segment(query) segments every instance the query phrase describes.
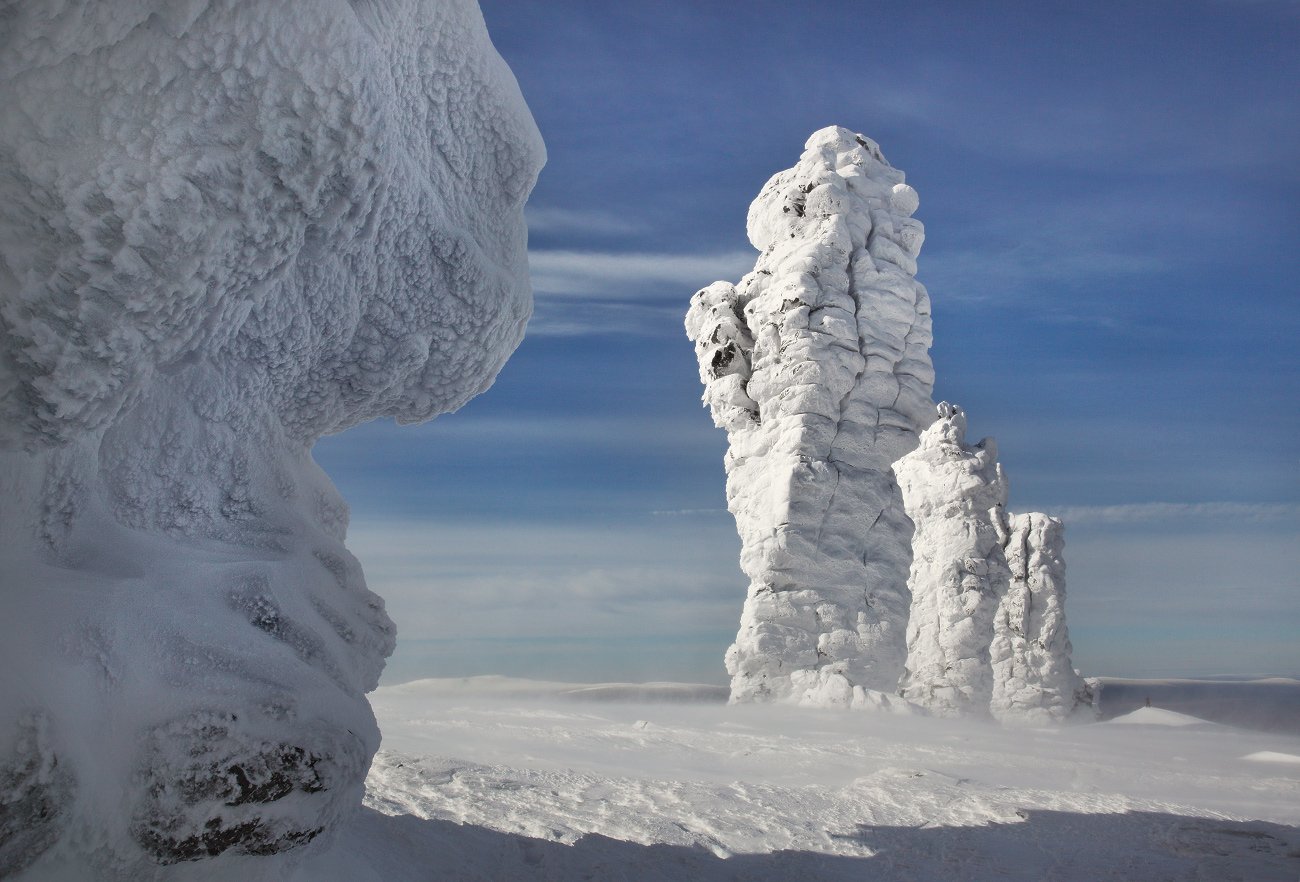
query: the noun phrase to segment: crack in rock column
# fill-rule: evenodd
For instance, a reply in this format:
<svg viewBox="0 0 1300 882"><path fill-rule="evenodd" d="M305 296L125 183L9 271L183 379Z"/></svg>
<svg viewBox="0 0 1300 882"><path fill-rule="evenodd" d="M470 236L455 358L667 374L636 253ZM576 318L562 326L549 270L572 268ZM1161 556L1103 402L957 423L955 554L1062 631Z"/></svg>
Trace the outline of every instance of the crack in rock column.
<svg viewBox="0 0 1300 882"><path fill-rule="evenodd" d="M472 0L395 0L386 3L240 4L186 0L96 4L33 1L6 5L0 32L0 775L0 877L47 878L50 860L70 879L195 879L188 862L205 861L202 878L278 877L284 864L250 860L321 842L360 804L379 733L367 700L394 645L394 626L344 543L349 509L310 453L317 438L381 416L414 423L454 409L488 387L522 337L531 308L523 206L545 156L539 133Z"/></svg>
<svg viewBox="0 0 1300 882"><path fill-rule="evenodd" d="M965 445L966 415L958 408L944 401L937 408L939 418L921 435L919 447L894 464L907 510L915 525L910 583L912 603L907 632L907 669L898 689L904 698L942 716L987 715L995 684L990 651L999 603L1007 592L1010 575L1005 558L1007 483L997 459L996 443L989 437L973 447Z"/></svg>
<svg viewBox="0 0 1300 882"><path fill-rule="evenodd" d="M1093 697L1085 681L1075 671L1071 662L1071 648L1065 616L1064 524L1059 519L1038 512L1011 515L1005 555L1010 569L1010 587L997 609L991 653L994 677L991 710L995 718L1007 724L1041 725L1058 723L1093 706Z"/></svg>
<svg viewBox="0 0 1300 882"><path fill-rule="evenodd" d="M718 282L695 294L686 320L687 335L695 342L706 401L718 426L728 430L727 498L742 540L741 567L751 580L736 641L726 654L733 702L774 700L816 705L888 705L904 665L912 528L890 465L916 445L918 432L933 420L930 304L926 289L913 278L924 229L912 216L919 200L901 172L889 165L874 142L845 128L831 127L812 134L797 165L770 178L748 212L748 238L761 253L754 269L736 285Z"/></svg>

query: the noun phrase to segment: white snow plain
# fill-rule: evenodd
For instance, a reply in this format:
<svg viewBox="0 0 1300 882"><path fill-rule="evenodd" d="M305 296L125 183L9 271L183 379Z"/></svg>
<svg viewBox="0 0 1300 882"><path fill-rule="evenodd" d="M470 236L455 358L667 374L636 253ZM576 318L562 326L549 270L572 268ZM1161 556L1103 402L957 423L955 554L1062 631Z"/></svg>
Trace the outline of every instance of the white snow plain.
<svg viewBox="0 0 1300 882"><path fill-rule="evenodd" d="M385 739L367 781L366 805L345 821L330 850L255 858L232 854L139 877L198 882L467 882L605 880L723 882L984 880L1078 882L1106 879L1128 882L1295 882L1300 867L1300 734L1236 729L1152 706L1107 723L1007 730L989 722L775 705L727 705L727 687L686 684L572 684L477 676L380 688L371 697ZM86 882L79 867L48 862L14 882ZM1300 707L1300 681L1271 680L1267 700ZM1256 694L1250 684L1217 684L1220 701Z"/></svg>
<svg viewBox="0 0 1300 882"><path fill-rule="evenodd" d="M661 684L655 688L690 702L593 700L625 694L627 685L539 684L499 678L423 681L377 690L372 699L385 737L368 782L367 807L345 828L333 850L298 866L296 881L401 882L408 880L790 880L1092 880L1294 882L1300 869L1300 766L1260 758L1300 755L1300 735L1242 730L1206 722L1170 727L1170 713L1146 708L1127 722L1007 730L990 723L772 705L725 705L725 689ZM1288 696L1295 703L1300 685L1292 682Z"/></svg>

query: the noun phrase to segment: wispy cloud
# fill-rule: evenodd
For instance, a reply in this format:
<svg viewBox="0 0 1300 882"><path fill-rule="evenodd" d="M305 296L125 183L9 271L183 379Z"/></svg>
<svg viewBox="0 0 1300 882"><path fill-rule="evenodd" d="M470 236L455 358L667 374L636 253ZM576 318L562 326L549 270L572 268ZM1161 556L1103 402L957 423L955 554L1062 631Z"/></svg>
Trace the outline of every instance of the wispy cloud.
<svg viewBox="0 0 1300 882"><path fill-rule="evenodd" d="M487 522L471 524L418 520L358 522L350 532L349 546L363 562L370 587L385 598L406 639L442 639L477 635L526 638L658 633L667 635L684 630L732 626L743 597L745 580L735 564L738 544L732 524L720 519L717 524L654 519L633 524L569 525Z"/></svg>
<svg viewBox="0 0 1300 882"><path fill-rule="evenodd" d="M536 299L534 314L528 326L529 336L568 337L594 334L608 336L631 335L684 337L682 321L687 309L688 299L695 289L689 288L681 292L679 301L650 304L625 301L612 302L588 297L567 297L555 295L541 295Z"/></svg>
<svg viewBox="0 0 1300 882"><path fill-rule="evenodd" d="M627 236L645 231L643 226L628 218L609 212L594 210L581 210L529 205L526 210L526 219L531 234L584 234L606 236Z"/></svg>
<svg viewBox="0 0 1300 882"><path fill-rule="evenodd" d="M1300 504L1270 503L1201 502L1195 503L1150 502L1107 506L1069 506L1057 509L1054 513L1066 519L1068 523L1089 524L1132 524L1179 520L1228 520L1254 522L1294 520L1300 527Z"/></svg>
<svg viewBox="0 0 1300 882"><path fill-rule="evenodd" d="M568 417L562 419L544 415L483 416L465 413L412 426L399 426L392 422L376 421L330 439L331 450L357 456L378 451L388 458L399 456L402 449L424 451L437 444L482 446L491 445L499 451L562 449L600 449L633 457L657 451L683 455L702 446L711 447L723 436L704 415L689 412L684 418L655 420L653 432L648 432L645 420L622 416Z"/></svg>
<svg viewBox="0 0 1300 882"><path fill-rule="evenodd" d="M533 284L537 294L608 299L647 298L647 288L666 286L664 293L676 297L719 279L737 279L753 266L756 256L751 250L703 254L586 251L568 250L535 250L529 255Z"/></svg>
<svg viewBox="0 0 1300 882"><path fill-rule="evenodd" d="M1057 236L1051 231L1026 232L1026 239L1011 246L991 244L976 248L962 248L926 255L920 275L935 294L958 300L1007 303L1042 294L1045 287L1063 282L1074 284L1113 279L1118 276L1137 276L1161 272L1168 268L1165 260L1153 255L1125 254L1100 243L1081 243L1077 237ZM1073 320L1109 324L1111 320L1103 314L1085 317L1074 312Z"/></svg>
<svg viewBox="0 0 1300 882"><path fill-rule="evenodd" d="M984 69L975 74L968 61L925 57L913 71L898 67L885 79L872 71L873 81L859 92L868 112L878 118L893 119L910 128L929 127L935 136L1001 162L1011 157L1047 168L1102 172L1159 170L1161 174L1179 174L1266 171L1294 182L1296 173L1287 150L1294 151L1295 115L1272 95L1242 91L1234 103L1216 103L1214 131L1234 133L1230 139L1209 136L1205 128L1206 105L1167 101L1177 94L1159 77L1124 83L1131 88L1121 93L1114 72L1104 73L1071 90L1065 102L1060 91L1001 71ZM1300 8L1293 0L1220 0L1226 4L1239 3L1294 16ZM1248 76L1249 66L1241 66L1239 76Z"/></svg>

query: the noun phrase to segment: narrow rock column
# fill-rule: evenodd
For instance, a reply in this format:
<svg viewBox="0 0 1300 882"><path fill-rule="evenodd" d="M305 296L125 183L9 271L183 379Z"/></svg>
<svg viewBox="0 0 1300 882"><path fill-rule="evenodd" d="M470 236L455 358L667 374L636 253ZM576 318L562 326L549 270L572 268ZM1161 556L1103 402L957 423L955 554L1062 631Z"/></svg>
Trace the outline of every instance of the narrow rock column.
<svg viewBox="0 0 1300 882"><path fill-rule="evenodd" d="M1084 680L1073 669L1070 658L1072 650L1065 619L1064 525L1061 520L1041 513L1012 514L1005 555L1011 572L1009 588L997 610L991 654L994 676L991 712L1003 723L1039 725L1058 723L1092 704L1092 696Z"/></svg>
<svg viewBox="0 0 1300 882"><path fill-rule="evenodd" d="M922 434L918 448L894 464L907 512L915 523L914 554L909 583L913 598L907 633L907 669L898 689L905 698L942 716L987 715L995 681L990 656L995 614L1010 577L1005 558L1007 484L998 461L995 441L986 438L972 448L965 445L966 417L960 409L945 402L938 406L939 419Z"/></svg>
<svg viewBox="0 0 1300 882"><path fill-rule="evenodd" d="M902 173L888 164L874 141L833 126L814 133L796 167L777 174L766 184L749 211L748 238L762 252L755 267L736 287L721 281L695 294L685 323L695 345L707 402L717 425L729 431L727 498L742 540L741 567L751 580L737 639L726 655L734 702L779 700L818 705L887 704L903 668L909 596L906 584L912 532L890 464L915 446L918 432L933 420L930 305L926 289L913 278L924 229L912 216L919 200Z"/></svg>

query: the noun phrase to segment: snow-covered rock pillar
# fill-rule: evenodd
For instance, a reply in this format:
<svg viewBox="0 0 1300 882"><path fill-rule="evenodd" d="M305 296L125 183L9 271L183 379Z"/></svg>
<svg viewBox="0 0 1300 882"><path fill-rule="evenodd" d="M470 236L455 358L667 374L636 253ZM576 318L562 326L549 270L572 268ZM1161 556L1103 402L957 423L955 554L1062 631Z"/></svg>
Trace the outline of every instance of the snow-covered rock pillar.
<svg viewBox="0 0 1300 882"><path fill-rule="evenodd" d="M991 708L994 717L1005 723L1038 725L1058 723L1093 703L1087 684L1073 669L1070 656L1072 651L1065 619L1064 527L1061 520L1041 513L1012 514L1005 548L1011 583L997 610L991 652L994 680Z"/></svg>
<svg viewBox="0 0 1300 882"><path fill-rule="evenodd" d="M907 632L907 664L899 691L905 698L940 715L987 715L994 686L990 649L999 602L1007 590L1009 574L1005 557L1007 484L997 459L996 443L986 438L972 448L965 444L966 418L960 409L945 402L938 406L938 420L922 433L918 447L894 464L906 508L915 525L910 580L912 603Z"/></svg>
<svg viewBox="0 0 1300 882"><path fill-rule="evenodd" d="M933 420L930 305L926 289L913 278L924 229L913 217L918 196L870 139L834 126L815 132L798 164L770 179L749 210L748 235L762 255L738 286L718 282L695 295L685 323L695 345L707 402L717 425L728 429L727 498L742 540L741 566L751 581L736 641L726 655L733 701L778 700L814 704L863 704L894 691L903 668L909 596L906 585L912 532L890 464L915 446L918 432Z"/></svg>
<svg viewBox="0 0 1300 882"><path fill-rule="evenodd" d="M366 698L393 647L394 627L344 545L348 507L310 456L316 438L380 416L415 422L456 408L487 387L520 340L531 308L523 207L545 153L511 73L493 49L473 0L290 4L147 0L105 4L32 1L6 6L0 31L0 687L0 877L56 859L67 878L168 878L158 865L284 852L324 836L359 803L378 732ZM247 877L248 862L211 867L203 878Z"/></svg>

